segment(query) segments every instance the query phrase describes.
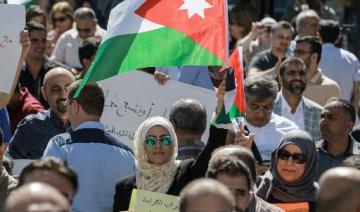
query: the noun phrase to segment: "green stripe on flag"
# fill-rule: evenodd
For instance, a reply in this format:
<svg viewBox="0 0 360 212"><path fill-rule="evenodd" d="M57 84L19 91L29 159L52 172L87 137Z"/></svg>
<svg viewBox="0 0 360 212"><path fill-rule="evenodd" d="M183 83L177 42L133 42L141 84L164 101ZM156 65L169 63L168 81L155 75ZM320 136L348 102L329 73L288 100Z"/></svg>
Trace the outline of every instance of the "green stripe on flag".
<svg viewBox="0 0 360 212"><path fill-rule="evenodd" d="M225 61L223 61L211 53L183 34L172 29L164 27L156 30L136 34L116 36L109 39L102 43L98 51L93 64L84 79L87 82L92 82L102 80L127 71L140 68L151 67L171 66L194 65L204 66L213 65L223 65Z"/></svg>

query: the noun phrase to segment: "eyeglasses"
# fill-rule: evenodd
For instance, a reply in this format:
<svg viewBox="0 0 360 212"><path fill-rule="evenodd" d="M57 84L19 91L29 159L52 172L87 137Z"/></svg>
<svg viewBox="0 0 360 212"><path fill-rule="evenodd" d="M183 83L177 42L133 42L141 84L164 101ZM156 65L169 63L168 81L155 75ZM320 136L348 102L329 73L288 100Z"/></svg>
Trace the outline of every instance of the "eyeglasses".
<svg viewBox="0 0 360 212"><path fill-rule="evenodd" d="M306 158L305 154L301 153L296 153L292 154L288 151L283 149L278 151L278 158L282 160L289 160L290 156L294 162L298 164L304 164L306 162Z"/></svg>
<svg viewBox="0 0 360 212"><path fill-rule="evenodd" d="M90 33L91 31L91 29L90 28L80 29L82 28L77 28L78 33L79 32Z"/></svg>
<svg viewBox="0 0 360 212"><path fill-rule="evenodd" d="M172 141L170 135L165 135L158 137L150 135L145 137L144 143L146 147L151 148L155 145L158 140L160 140L161 145L163 146L167 146L171 145Z"/></svg>
<svg viewBox="0 0 360 212"><path fill-rule="evenodd" d="M58 18L53 17L52 19L53 23L58 22L64 22L67 18L67 16L63 16Z"/></svg>
<svg viewBox="0 0 360 212"><path fill-rule="evenodd" d="M294 55L299 55L310 54L313 52L309 51L304 51L299 49L295 49L294 51Z"/></svg>

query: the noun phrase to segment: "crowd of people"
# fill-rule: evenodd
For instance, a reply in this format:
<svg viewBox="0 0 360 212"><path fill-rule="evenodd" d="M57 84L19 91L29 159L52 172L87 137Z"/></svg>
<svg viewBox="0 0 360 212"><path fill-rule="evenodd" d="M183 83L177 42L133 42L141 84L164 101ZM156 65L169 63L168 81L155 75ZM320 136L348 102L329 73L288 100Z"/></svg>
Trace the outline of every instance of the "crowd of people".
<svg viewBox="0 0 360 212"><path fill-rule="evenodd" d="M26 28L21 34L22 53L19 67L21 71L11 96L0 100L0 141L0 211L70 211L87 212L128 211L133 189L179 196L179 212L186 212L246 212L275 212L286 211L287 207L310 212L360 211L360 128L358 121L360 94L360 62L354 54L341 48L341 23L333 10L319 1L318 7L313 8L306 4L299 6L296 11L288 10L280 21L270 17L259 17L253 5L242 5L241 1L229 1L229 47L231 51L238 47L243 48L244 98L246 111L238 129L217 124L216 120L224 111L228 78L233 76L232 72L219 72L220 68L211 66L149 67L139 70L153 75L154 80L165 87L169 79L216 91L217 101L210 105L205 105L197 99L183 98L173 103L168 117L149 117L138 126L133 139L133 149L106 131L104 124L100 120L104 111L105 97L103 89L96 83L87 83L75 98L74 95L91 64L106 32L103 28L106 17L99 18L99 8L88 0L75 5L72 1L51 1L45 9L42 4L29 6L26 12ZM19 159L33 160L17 176L12 173L12 164ZM206 111L216 105L213 117L209 121ZM210 127L207 141L201 140L209 122Z"/></svg>

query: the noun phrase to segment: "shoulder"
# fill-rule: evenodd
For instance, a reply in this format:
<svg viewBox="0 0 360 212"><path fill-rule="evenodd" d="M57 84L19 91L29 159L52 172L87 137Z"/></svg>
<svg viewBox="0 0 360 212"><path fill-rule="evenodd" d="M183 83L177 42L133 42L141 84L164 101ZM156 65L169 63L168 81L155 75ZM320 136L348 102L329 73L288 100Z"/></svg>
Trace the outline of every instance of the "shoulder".
<svg viewBox="0 0 360 212"><path fill-rule="evenodd" d="M64 40L72 39L76 39L76 29L72 28L66 31L62 34L60 35L59 40L59 41Z"/></svg>
<svg viewBox="0 0 360 212"><path fill-rule="evenodd" d="M58 146L59 147L61 147L67 145L67 144L71 144L71 137L69 133L64 133L57 135L51 138L50 141L51 142L52 142Z"/></svg>
<svg viewBox="0 0 360 212"><path fill-rule="evenodd" d="M44 111L42 111L35 114L31 114L27 116L20 122L18 126L26 126L28 127L32 125L41 124L47 124L43 121L46 121L50 119L49 115L50 111L46 110Z"/></svg>
<svg viewBox="0 0 360 212"><path fill-rule="evenodd" d="M305 106L318 111L322 111L323 109L323 107L317 103L305 97L303 97L303 102Z"/></svg>
<svg viewBox="0 0 360 212"><path fill-rule="evenodd" d="M120 141L109 133L107 132L105 132L105 135L107 139L109 142L109 144L121 149L131 154L133 154L133 152L130 147L127 146L127 145Z"/></svg>
<svg viewBox="0 0 360 212"><path fill-rule="evenodd" d="M274 113L273 113L271 117L271 120L269 120L275 124L275 126L283 128L286 127L291 127L293 129L298 129L297 125L293 122L286 118L278 115Z"/></svg>
<svg viewBox="0 0 360 212"><path fill-rule="evenodd" d="M116 188L119 189L130 187L135 187L136 185L136 175L131 175L124 177L119 180L116 184Z"/></svg>

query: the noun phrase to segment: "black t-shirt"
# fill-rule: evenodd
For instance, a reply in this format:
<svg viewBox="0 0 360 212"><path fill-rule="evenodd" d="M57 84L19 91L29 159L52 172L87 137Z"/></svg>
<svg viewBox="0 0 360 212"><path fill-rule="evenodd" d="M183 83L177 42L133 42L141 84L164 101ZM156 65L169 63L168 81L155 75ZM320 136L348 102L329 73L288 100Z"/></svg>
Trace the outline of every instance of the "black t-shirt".
<svg viewBox="0 0 360 212"><path fill-rule="evenodd" d="M278 60L278 59L279 58L272 54L270 50L266 50L262 52L261 52L254 56L249 65L249 69L254 68L256 68L262 71L264 71L274 67Z"/></svg>

